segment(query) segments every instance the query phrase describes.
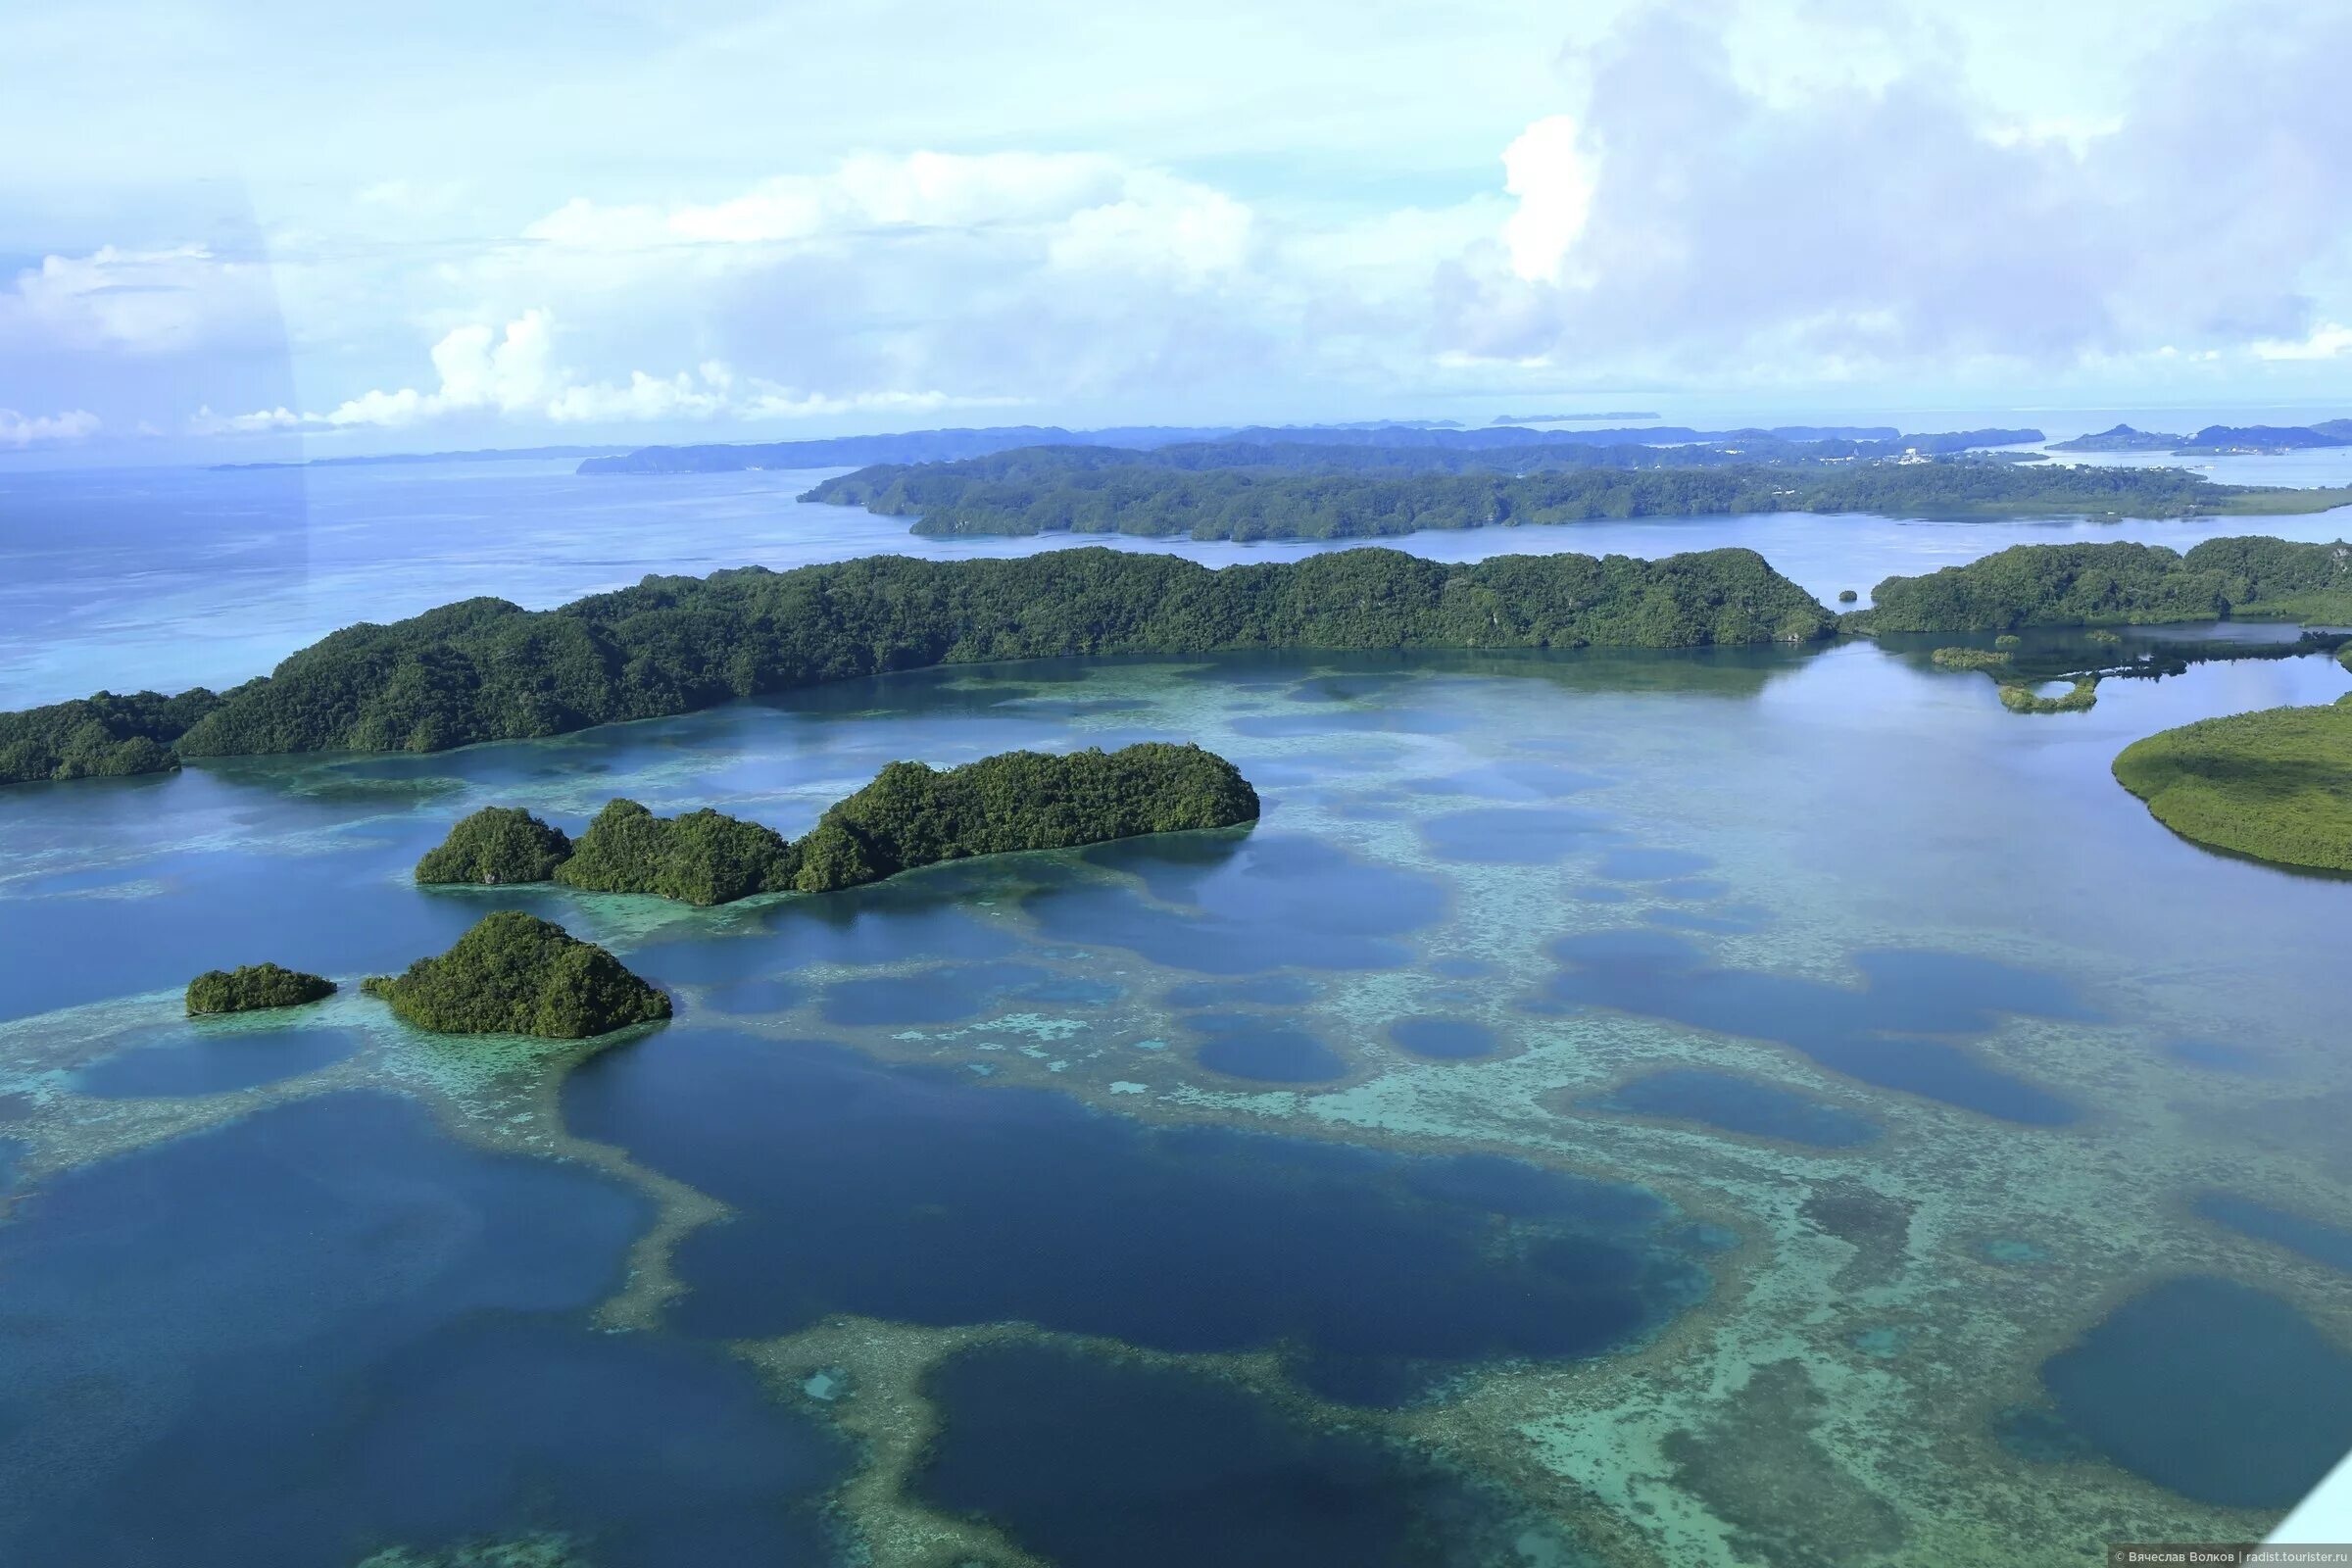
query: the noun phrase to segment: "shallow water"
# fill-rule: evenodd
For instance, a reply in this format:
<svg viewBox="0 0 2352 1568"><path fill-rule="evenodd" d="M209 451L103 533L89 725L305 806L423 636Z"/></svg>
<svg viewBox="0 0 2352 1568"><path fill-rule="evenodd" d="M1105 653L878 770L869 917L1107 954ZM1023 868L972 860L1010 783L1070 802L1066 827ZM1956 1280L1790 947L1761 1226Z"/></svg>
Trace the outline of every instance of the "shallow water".
<svg viewBox="0 0 2352 1568"><path fill-rule="evenodd" d="M1709 654L1101 662L922 672L579 736L424 757L244 761L161 778L14 789L0 805L0 1119L18 1173L0 1207L0 1541L28 1562L90 1560L323 1561L562 1530L596 1563L920 1559L909 1543L952 1540L975 1562L1019 1545L1086 1563L1140 1529L1174 1560L1298 1561L1404 1539L1478 1564L2050 1561L2047 1543L2258 1535L2336 1430L2322 1399L2352 1338L2339 1240L2352 1224L2352 1082L2333 981L2350 886L2205 854L2168 834L2106 776L2123 743L2184 718L2342 693L2332 661L2201 665L2176 680L2109 682L2088 714L2008 715L1986 680L1858 645ZM854 893L704 909L549 889L417 891L406 871L459 815L503 803L576 828L610 796L723 808L797 832L882 762L1149 737L1195 739L1237 759L1267 801L1256 827L936 868ZM677 999L677 1019L598 1054L423 1041L352 990L503 907L530 907L603 943ZM2136 1401L2150 1355L2192 1390L2263 1375L2281 1435L2266 1491L2191 1425L2152 1426ZM197 969L266 959L329 973L346 990L317 1006L217 1026L176 1016ZM2187 1298L2187 1275L2262 1294Z"/></svg>

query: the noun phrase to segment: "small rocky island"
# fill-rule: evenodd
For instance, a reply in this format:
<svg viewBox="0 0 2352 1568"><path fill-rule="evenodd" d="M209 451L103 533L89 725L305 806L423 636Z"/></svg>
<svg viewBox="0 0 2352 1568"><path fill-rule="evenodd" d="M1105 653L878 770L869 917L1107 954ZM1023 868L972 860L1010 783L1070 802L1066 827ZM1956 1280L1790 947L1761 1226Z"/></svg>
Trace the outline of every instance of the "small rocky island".
<svg viewBox="0 0 2352 1568"><path fill-rule="evenodd" d="M320 976L289 969L270 961L225 970L209 970L190 981L185 994L185 1009L189 1016L224 1014L298 1005L321 1000L337 991L334 983Z"/></svg>
<svg viewBox="0 0 2352 1568"><path fill-rule="evenodd" d="M570 837L525 809L487 807L459 821L442 844L426 854L415 869L417 883L493 885L545 882L575 851Z"/></svg>
<svg viewBox="0 0 2352 1568"><path fill-rule="evenodd" d="M402 975L368 977L362 990L386 1002L401 1019L424 1030L455 1034L515 1034L566 1040L584 1039L671 1016L671 1001L626 968L607 949L569 936L563 928L520 911L507 910L488 914L442 956L416 960Z"/></svg>
<svg viewBox="0 0 2352 1568"><path fill-rule="evenodd" d="M793 845L768 827L706 808L663 819L637 802L617 798L607 805L578 841L571 857L554 868L553 880L581 890L651 894L703 906L732 902L755 894L789 891L800 858Z"/></svg>
<svg viewBox="0 0 2352 1568"><path fill-rule="evenodd" d="M1193 744L1140 743L1109 754L1096 749L1059 756L1016 750L943 771L910 761L888 764L869 785L835 805L797 846L802 860L794 884L802 892L823 892L872 882L914 867L980 856L1078 847L1140 835L1234 826L1259 817L1260 798L1231 761Z"/></svg>
<svg viewBox="0 0 2352 1568"><path fill-rule="evenodd" d="M576 843L524 809L490 808L466 818L416 868L418 883L508 883L551 880L586 891L651 894L708 906L768 892L823 893L873 882L914 867L979 856L1072 848L1140 835L1232 826L1257 819L1261 806L1252 786L1228 760L1191 744L1142 743L1109 753L1095 750L1059 755L1013 751L944 770L909 761L889 764L866 786L830 808L807 836L795 842L760 824L706 808L663 819L637 802L617 798L607 805Z"/></svg>

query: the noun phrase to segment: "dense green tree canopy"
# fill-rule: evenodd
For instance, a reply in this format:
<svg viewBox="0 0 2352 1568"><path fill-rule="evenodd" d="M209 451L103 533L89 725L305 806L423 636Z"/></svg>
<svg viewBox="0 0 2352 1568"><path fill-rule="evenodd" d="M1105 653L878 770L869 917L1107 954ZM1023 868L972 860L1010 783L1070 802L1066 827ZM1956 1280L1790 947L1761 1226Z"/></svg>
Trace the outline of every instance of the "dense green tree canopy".
<svg viewBox="0 0 2352 1568"><path fill-rule="evenodd" d="M2163 547L2125 543L2018 546L1962 565L1916 576L1889 577L1874 590L1874 608L1846 617L1856 629L1889 632L2003 631L2013 627L2195 621L2245 613L2324 620L2352 619L2352 545L2288 542L2264 536L2208 540L2182 555Z"/></svg>
<svg viewBox="0 0 2352 1568"><path fill-rule="evenodd" d="M573 851L570 837L525 809L490 807L477 810L455 824L447 838L420 859L414 874L417 883L498 885L547 881Z"/></svg>
<svg viewBox="0 0 2352 1568"><path fill-rule="evenodd" d="M912 531L925 535L1018 534L1070 531L1230 539L1384 537L1421 531L1650 516L1793 511L1916 515L2088 514L2161 517L2205 514L2319 511L2347 502L2346 492L2217 485L2186 469L2032 465L1999 461L1891 461L1850 442L1852 461L1791 460L1788 448L1766 441L1755 446L1566 448L1528 455L1368 448L1337 455L1318 447L1214 445L1141 453L1096 448L1029 448L962 462L868 468L819 484L805 499L858 505L885 515L920 514Z"/></svg>
<svg viewBox="0 0 2352 1568"><path fill-rule="evenodd" d="M1196 746L1142 742L1110 754L1095 749L1062 756L1015 751L941 771L913 761L888 764L869 785L832 807L805 838L790 842L768 828L707 808L664 819L626 798L610 801L576 844L519 808L488 808L465 819L418 866L418 881L473 881L473 876L426 876L426 870L465 870L493 861L510 873L488 879L503 882L553 880L583 890L650 894L707 906L784 891L824 892L874 881L913 867L976 856L1075 847L1137 835L1234 825L1257 818L1258 796L1230 761ZM511 855L498 848L511 836L521 846Z"/></svg>
<svg viewBox="0 0 2352 1568"><path fill-rule="evenodd" d="M1263 648L1327 649L1670 647L1814 639L1832 632L1829 612L1749 550L1715 550L1653 562L1565 554L1452 564L1373 549L1214 570L1175 557L1081 548L1021 560L924 561L885 556L776 572L750 566L703 578L650 577L635 586L537 613L495 599L466 600L394 624L351 626L285 660L270 676L192 706L186 731L159 721L149 761L165 767L185 757L344 750L436 750L474 742L560 734L599 723L685 712L744 696L925 665L1099 654L1192 653ZM54 710L0 718L19 727Z"/></svg>
<svg viewBox="0 0 2352 1568"><path fill-rule="evenodd" d="M220 701L208 689L196 688L170 698L151 691L124 696L100 691L90 698L0 714L0 784L155 772L178 765L171 744Z"/></svg>
<svg viewBox="0 0 2352 1568"><path fill-rule="evenodd" d="M398 977L370 977L363 989L386 1001L402 1020L436 1033L517 1034L560 1039L582 1039L671 1016L670 999L629 971L605 949L570 936L561 927L520 911L505 910L487 915L441 956L418 959Z"/></svg>
<svg viewBox="0 0 2352 1568"><path fill-rule="evenodd" d="M801 858L794 846L769 828L706 808L669 818L659 817L634 800L614 799L605 807L576 844L573 855L554 869L555 880L583 890L652 894L705 906L791 888Z"/></svg>
<svg viewBox="0 0 2352 1568"><path fill-rule="evenodd" d="M2144 801L2156 818L2186 838L2231 852L2295 866L2352 872L2352 702L2329 706L2275 709L2205 720L2158 733L2128 747L2112 763L2118 781Z"/></svg>
<svg viewBox="0 0 2352 1568"><path fill-rule="evenodd" d="M1228 826L1257 819L1257 794L1230 761L1196 746L1146 742L1107 754L1097 749L1060 756L1014 751L943 771L914 762L892 762L871 783L830 808L800 845L799 889L818 893L873 881L911 867L984 855L1074 847L1138 835Z"/></svg>
<svg viewBox="0 0 2352 1568"><path fill-rule="evenodd" d="M320 1000L337 990L333 982L319 976L290 969L270 962L240 966L232 971L210 970L194 978L185 991L185 1008L189 1015L222 1014L294 1005Z"/></svg>

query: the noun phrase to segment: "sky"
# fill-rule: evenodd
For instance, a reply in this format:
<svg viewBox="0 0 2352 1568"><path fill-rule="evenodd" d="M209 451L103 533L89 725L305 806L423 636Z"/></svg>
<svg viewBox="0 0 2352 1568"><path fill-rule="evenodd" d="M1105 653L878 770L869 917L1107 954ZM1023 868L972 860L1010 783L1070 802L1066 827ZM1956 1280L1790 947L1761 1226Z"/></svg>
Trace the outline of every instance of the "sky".
<svg viewBox="0 0 2352 1568"><path fill-rule="evenodd" d="M2311 406L2314 417L2352 414L2352 6L2337 0L1192 0L1183 6L853 0L767 6L691 0L322 7L267 0L5 0L1 59L0 462L137 463L651 440L766 440L945 425L1272 422L1655 408L1740 411Z"/></svg>

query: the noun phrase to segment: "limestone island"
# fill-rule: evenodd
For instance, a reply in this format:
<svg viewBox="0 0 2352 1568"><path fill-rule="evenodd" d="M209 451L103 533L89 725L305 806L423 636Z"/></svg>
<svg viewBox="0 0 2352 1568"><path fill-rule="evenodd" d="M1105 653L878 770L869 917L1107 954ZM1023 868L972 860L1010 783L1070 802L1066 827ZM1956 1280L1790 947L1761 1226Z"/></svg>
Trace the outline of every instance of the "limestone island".
<svg viewBox="0 0 2352 1568"><path fill-rule="evenodd" d="M944 770L906 760L889 764L868 785L830 808L807 836L795 842L760 824L707 808L664 819L626 798L610 802L575 843L523 809L491 808L466 818L416 868L418 883L545 881L589 891L651 894L708 906L764 893L823 893L871 882L916 867L978 856L1072 848L1140 835L1232 826L1257 819L1261 807L1254 789L1229 760L1194 745L1141 743L1110 753L1095 750L1059 755L1013 751Z"/></svg>
<svg viewBox="0 0 2352 1568"><path fill-rule="evenodd" d="M0 714L0 784L175 768L183 758L327 752L437 751L484 741L554 736L607 723L694 711L744 697L935 665L1110 655L1193 656L1222 651L1671 647L1820 641L1834 632L1834 616L1751 551L1724 548L1652 562L1565 554L1446 564L1375 548L1213 569L1172 555L1088 548L1011 560L874 557L776 572L750 566L699 578L662 577L539 612L488 597L447 605L396 623L348 626L229 691L94 698Z"/></svg>
<svg viewBox="0 0 2352 1568"><path fill-rule="evenodd" d="M459 821L442 844L426 854L416 868L415 877L419 884L498 885L546 882L575 851L570 837L525 809L487 807Z"/></svg>
<svg viewBox="0 0 2352 1568"><path fill-rule="evenodd" d="M2120 423L2110 429L2049 444L2047 450L2054 452L2082 453L2153 452L2170 453L2187 444L2189 437L2180 434L2139 430L2126 423Z"/></svg>
<svg viewBox="0 0 2352 1568"><path fill-rule="evenodd" d="M942 771L912 761L888 764L869 785L831 808L797 847L802 859L794 884L803 892L824 892L875 881L913 867L980 856L1070 848L1142 835L1234 826L1259 817L1260 798L1232 762L1194 744L1141 743L1108 754L1095 749L1057 756L1016 750Z"/></svg>
<svg viewBox="0 0 2352 1568"><path fill-rule="evenodd" d="M487 914L443 956L416 960L400 976L373 976L362 983L365 993L383 999L403 1021L433 1032L459 1034L514 1034L565 1040L585 1039L671 1016L670 999L639 978L602 947L572 937L561 927L514 909Z"/></svg>
<svg viewBox="0 0 2352 1568"><path fill-rule="evenodd" d="M799 858L793 845L768 827L706 808L669 818L658 817L638 802L615 798L603 808L577 843L572 857L555 868L554 880L582 890L652 894L703 906L731 902L754 894L789 891Z"/></svg>
<svg viewBox="0 0 2352 1568"><path fill-rule="evenodd" d="M2143 801L2157 819L2183 837L2214 848L2284 865L2352 872L2352 698L2328 706L2280 708L2204 720L2149 736L2125 749L2111 764L2117 780Z"/></svg>
<svg viewBox="0 0 2352 1568"><path fill-rule="evenodd" d="M225 1014L297 1005L321 1000L337 991L334 983L318 975L288 969L270 961L225 970L210 970L194 978L185 990L185 1010L191 1016Z"/></svg>

